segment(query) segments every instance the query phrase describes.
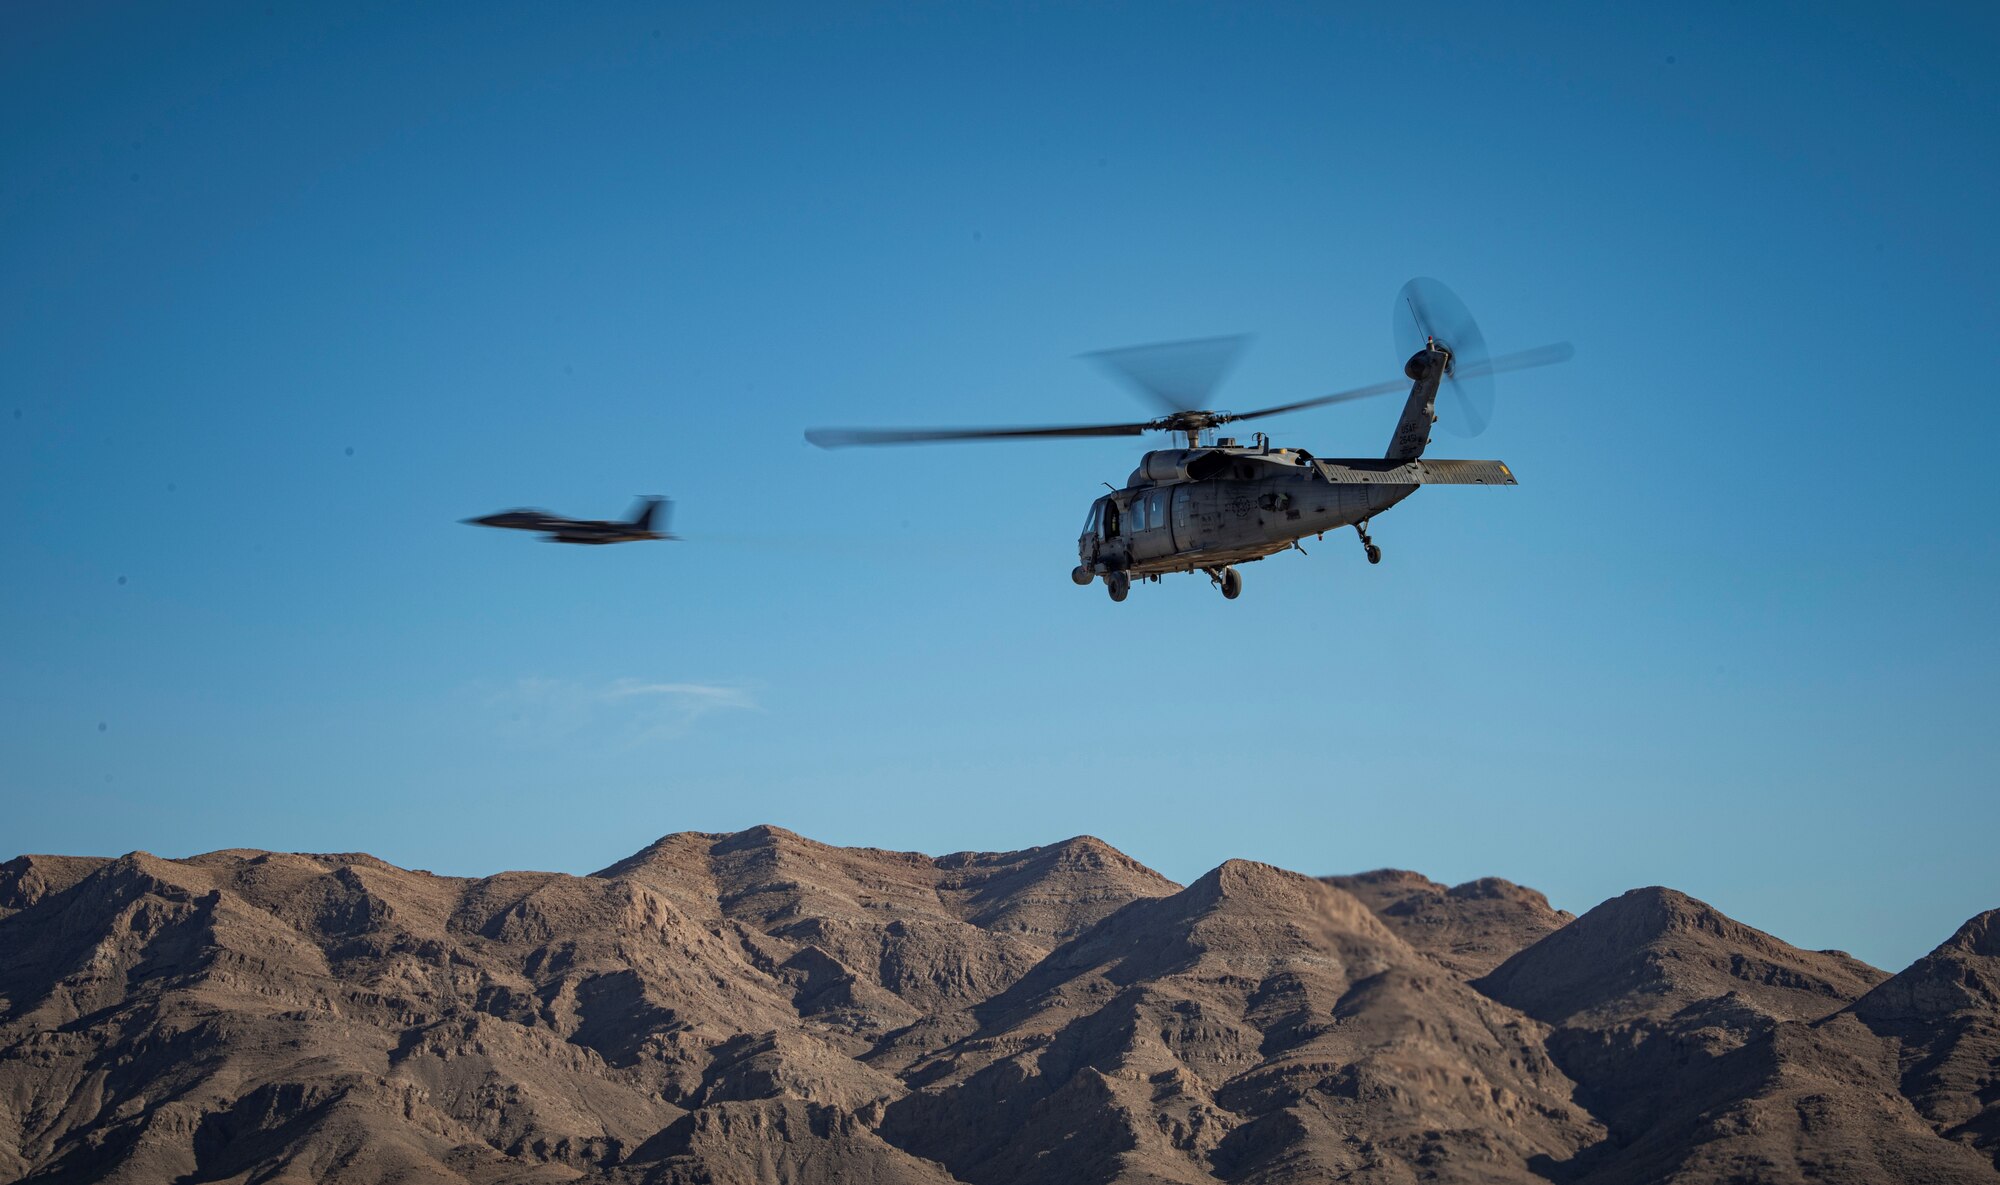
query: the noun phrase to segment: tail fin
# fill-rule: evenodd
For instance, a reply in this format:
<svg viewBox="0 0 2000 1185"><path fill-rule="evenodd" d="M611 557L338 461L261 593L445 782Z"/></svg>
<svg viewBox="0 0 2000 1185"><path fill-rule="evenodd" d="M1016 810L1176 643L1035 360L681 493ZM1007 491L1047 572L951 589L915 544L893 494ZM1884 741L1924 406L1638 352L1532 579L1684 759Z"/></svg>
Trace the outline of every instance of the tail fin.
<svg viewBox="0 0 2000 1185"><path fill-rule="evenodd" d="M643 497L630 522L631 527L645 531L652 531L661 505L667 500L657 496Z"/></svg>
<svg viewBox="0 0 2000 1185"><path fill-rule="evenodd" d="M1398 461L1414 461L1420 458L1428 444L1435 417L1435 401L1450 355L1429 342L1406 362L1405 373L1414 383L1384 459Z"/></svg>

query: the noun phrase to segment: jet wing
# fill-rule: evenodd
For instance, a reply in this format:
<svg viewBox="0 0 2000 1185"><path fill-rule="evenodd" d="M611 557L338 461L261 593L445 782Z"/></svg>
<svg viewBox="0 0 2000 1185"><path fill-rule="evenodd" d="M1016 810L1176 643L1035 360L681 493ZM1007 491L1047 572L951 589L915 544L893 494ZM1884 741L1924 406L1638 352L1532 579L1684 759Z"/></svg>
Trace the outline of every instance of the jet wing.
<svg viewBox="0 0 2000 1185"><path fill-rule="evenodd" d="M1431 460L1400 461L1381 459L1316 459L1311 463L1323 479L1335 484L1463 484L1514 485L1518 483L1506 463L1496 460Z"/></svg>
<svg viewBox="0 0 2000 1185"><path fill-rule="evenodd" d="M538 531L559 529L571 521L542 511L530 509L520 509L460 520L467 524L509 529Z"/></svg>

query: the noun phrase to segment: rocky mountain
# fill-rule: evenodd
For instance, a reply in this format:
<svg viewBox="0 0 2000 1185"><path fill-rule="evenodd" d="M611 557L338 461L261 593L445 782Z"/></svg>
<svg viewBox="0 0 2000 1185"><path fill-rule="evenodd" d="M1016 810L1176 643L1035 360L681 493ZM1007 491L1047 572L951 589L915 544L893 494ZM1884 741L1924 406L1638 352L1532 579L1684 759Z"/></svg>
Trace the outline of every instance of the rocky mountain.
<svg viewBox="0 0 2000 1185"><path fill-rule="evenodd" d="M1572 914L1551 908L1544 894L1498 878L1484 878L1449 888L1414 872L1386 869L1354 875L1321 877L1324 882L1358 897L1407 943L1462 977L1478 977L1574 919Z"/></svg>
<svg viewBox="0 0 2000 1185"><path fill-rule="evenodd" d="M368 856L224 851L186 859L23 856L0 866L0 1180L179 1182L1003 1183L1070 1182L2000 1181L2000 911L1978 917L1925 959L1893 978L1838 952L1800 951L1668 889L1638 889L1573 919L1505 880L1446 887L1402 871L1318 879L1233 860L1182 888L1089 837L1019 852L942 856L832 847L767 826L732 835L677 833L592 876L519 872L469 880L400 869Z"/></svg>
<svg viewBox="0 0 2000 1185"><path fill-rule="evenodd" d="M1933 1128L1947 1137L1985 1151L2000 1164L2000 910L1991 910L1972 918L1948 941L1903 972L1878 985L1853 1006L1854 1017L1871 1032L1892 1042L1897 1051L1897 1086Z"/></svg>
<svg viewBox="0 0 2000 1185"><path fill-rule="evenodd" d="M1607 1182L1744 1180L1853 1182L1981 1180L1996 1171L1991 1147L1982 1158L1971 1141L1950 1137L1920 1114L1898 1085L1896 1042L1881 1040L1858 1021L1853 1006L1892 979L1840 951L1801 951L1673 890L1646 887L1605 902L1474 982L1481 991L1553 1026L1548 1051L1578 1083L1577 1100L1607 1125L1611 1138L1579 1155L1570 1170L1580 1179Z"/></svg>

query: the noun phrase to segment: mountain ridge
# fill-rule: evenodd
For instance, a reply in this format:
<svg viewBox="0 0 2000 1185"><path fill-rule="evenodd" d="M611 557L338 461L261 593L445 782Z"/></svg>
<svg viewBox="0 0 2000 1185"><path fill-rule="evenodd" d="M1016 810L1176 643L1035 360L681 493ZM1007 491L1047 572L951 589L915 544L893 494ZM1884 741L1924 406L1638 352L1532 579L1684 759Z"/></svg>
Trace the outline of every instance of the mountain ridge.
<svg viewBox="0 0 2000 1185"><path fill-rule="evenodd" d="M588 876L524 871L460 878L401 868L363 853L301 854L229 848L186 858L20 855L0 868L0 1178L31 1181L310 1180L900 1183L1438 1181L2000 1180L2000 910L1979 915L1894 977L1839 952L1802 951L1669 888L1636 889L1573 917L1533 890L1493 877L1448 887L1396 869L1322 878L1232 859L1182 887L1089 835L1013 852L917 853L835 847L768 825L732 833L675 832Z"/></svg>

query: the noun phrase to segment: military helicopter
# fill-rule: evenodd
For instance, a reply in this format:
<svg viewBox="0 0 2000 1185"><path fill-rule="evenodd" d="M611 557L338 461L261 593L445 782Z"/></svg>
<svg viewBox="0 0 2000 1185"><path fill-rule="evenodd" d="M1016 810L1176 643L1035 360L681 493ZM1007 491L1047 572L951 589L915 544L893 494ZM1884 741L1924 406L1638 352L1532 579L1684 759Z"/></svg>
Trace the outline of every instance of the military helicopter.
<svg viewBox="0 0 2000 1185"><path fill-rule="evenodd" d="M1566 361L1574 352L1566 342L1493 357L1463 303L1443 283L1422 276L1407 283L1397 297L1393 323L1400 353L1407 353L1404 378L1244 412L1199 410L1247 340L1227 336L1086 354L1161 406L1165 414L1154 419L1116 424L958 429L813 429L805 437L822 448L957 441L1133 436L1157 430L1184 436L1185 447L1147 451L1122 487L1092 502L1079 543L1079 563L1070 574L1078 586L1102 579L1112 601L1125 601L1135 580L1159 580L1164 574L1204 572L1228 600L1239 597L1244 582L1237 566L1294 548L1305 538L1352 525L1372 565L1383 558L1368 529L1373 519L1427 484L1515 485L1509 466L1498 460L1424 460L1442 389L1451 392L1443 421L1460 435L1478 435L1491 420L1493 374ZM1259 431L1247 446L1214 431L1224 425L1400 391L1407 380L1409 395L1383 458L1319 458L1304 449L1276 447Z"/></svg>

